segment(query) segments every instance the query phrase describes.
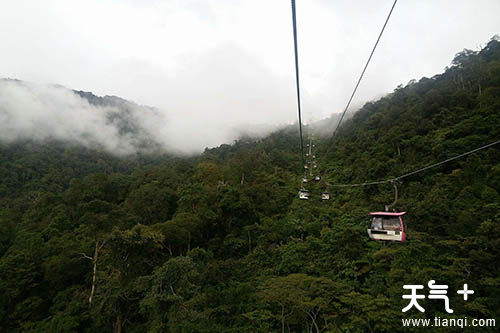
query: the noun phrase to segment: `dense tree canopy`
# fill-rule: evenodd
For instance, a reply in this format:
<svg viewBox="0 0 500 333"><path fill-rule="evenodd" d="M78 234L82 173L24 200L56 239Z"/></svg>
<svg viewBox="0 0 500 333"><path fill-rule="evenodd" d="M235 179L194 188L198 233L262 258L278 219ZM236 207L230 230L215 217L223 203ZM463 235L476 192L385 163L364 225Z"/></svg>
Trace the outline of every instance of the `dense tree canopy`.
<svg viewBox="0 0 500 333"><path fill-rule="evenodd" d="M319 200L326 183L311 184L312 198L306 202L296 199L302 176L296 128L285 128L259 140L248 138L205 151L201 156L181 158L168 155L141 155L125 158L60 142L0 144L0 331L67 332L272 332L390 332L402 330L401 318L447 316L441 301L421 300L426 312L400 312L408 304L402 297L404 284L424 284L430 280L449 285L449 298L455 317L500 318L500 147L493 147L403 180L397 210L408 212L408 238L406 244L372 242L367 238L368 211L380 210L394 198L389 184L357 188L328 188L333 198L328 201ZM316 137L316 152L323 177L330 184L387 179L457 155L500 138L500 42L493 38L483 50L459 52L444 73L400 86L382 99L368 103L343 125L337 135ZM476 293L466 302L455 293L466 282Z"/></svg>

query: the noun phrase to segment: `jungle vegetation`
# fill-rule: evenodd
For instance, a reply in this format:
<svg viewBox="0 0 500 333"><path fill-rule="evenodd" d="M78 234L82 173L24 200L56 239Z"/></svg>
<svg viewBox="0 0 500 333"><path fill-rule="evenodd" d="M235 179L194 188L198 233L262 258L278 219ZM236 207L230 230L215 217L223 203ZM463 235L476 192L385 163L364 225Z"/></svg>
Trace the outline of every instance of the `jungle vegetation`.
<svg viewBox="0 0 500 333"><path fill-rule="evenodd" d="M320 200L321 184L311 185L311 199L303 202L296 197L302 177L296 126L277 131L261 139L243 138L231 144L205 150L199 157L141 154L119 158L101 151L58 142L35 142L28 140L0 144L0 327L2 332L389 332L402 331L401 318L495 318L500 320L500 146L493 147L403 180L397 210L407 212L407 243L382 243L368 240L369 211L379 211L394 198L390 184L357 188L329 188L331 201ZM500 42L494 37L481 51L460 51L442 74L401 85L385 97L365 104L335 135L316 135L316 153L323 177L330 184L387 179L457 155L500 139ZM404 284L423 284L426 288L430 279L449 286L448 294L454 314L446 314L442 300L421 300L425 313L414 310L401 313L408 301L402 298ZM476 292L466 301L455 292L466 282ZM433 332L449 332L449 328L434 328ZM306 133L313 133L314 127L306 127Z"/></svg>

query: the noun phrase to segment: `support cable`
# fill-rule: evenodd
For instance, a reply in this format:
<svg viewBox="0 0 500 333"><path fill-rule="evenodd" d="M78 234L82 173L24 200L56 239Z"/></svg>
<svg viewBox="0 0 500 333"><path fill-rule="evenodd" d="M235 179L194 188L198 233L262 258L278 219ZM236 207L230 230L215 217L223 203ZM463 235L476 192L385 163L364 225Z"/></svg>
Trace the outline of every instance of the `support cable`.
<svg viewBox="0 0 500 333"><path fill-rule="evenodd" d="M375 185L389 183L398 181L405 178L424 171L435 167L449 162L469 155L484 149L491 147L500 143L500 140L497 141L472 150L467 152L445 160L433 164L411 172L392 178L385 180L376 181L360 183L350 184L331 184L325 183L329 186L334 187L357 187Z"/></svg>
<svg viewBox="0 0 500 333"><path fill-rule="evenodd" d="M295 62L296 83L297 95L298 111L299 131L300 141L301 155L302 167L304 168L305 163L304 162L304 153L303 136L302 129L301 106L300 95L299 74L298 55L297 36L296 19L296 15L295 0L291 0L292 11L293 29L294 46Z"/></svg>
<svg viewBox="0 0 500 333"><path fill-rule="evenodd" d="M370 62L372 57L379 42L388 22L390 17L397 2L397 0L395 0L386 19L381 31L378 37L369 57L359 78L345 108L337 125L333 133L334 136L340 125L351 103L360 83Z"/></svg>

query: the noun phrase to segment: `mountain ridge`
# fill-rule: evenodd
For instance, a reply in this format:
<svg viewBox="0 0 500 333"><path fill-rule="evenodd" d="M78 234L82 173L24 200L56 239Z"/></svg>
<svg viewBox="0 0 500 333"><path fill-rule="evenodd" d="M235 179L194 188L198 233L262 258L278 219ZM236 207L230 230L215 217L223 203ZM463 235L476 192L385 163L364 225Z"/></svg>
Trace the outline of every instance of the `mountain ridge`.
<svg viewBox="0 0 500 333"><path fill-rule="evenodd" d="M324 331L373 332L403 331L401 319L462 317L500 320L500 147L492 147L405 179L399 186L399 201L395 209L406 212L407 238L406 243L380 243L368 239L369 211L379 211L395 199L392 184L345 188L329 187L323 182L309 182L310 200L297 199L303 173L297 127L288 126L259 139L247 138L206 150L200 155L188 157L140 155L120 158L88 147L46 146L36 152L22 146L0 144L0 327L7 331L41 331L278 332L284 327L295 332L311 331L315 324ZM393 177L460 154L500 138L500 42L493 38L483 50L459 52L445 73L397 87L393 93L366 104L332 136L315 135L314 151L321 176L328 184L350 184ZM403 284L426 284L432 280L449 286L448 295L454 317L447 314L441 301L426 298L418 301L426 310L401 312L408 305ZM465 283L476 292L466 301L457 292ZM320 195L326 186L332 199L322 201ZM432 327L435 332L448 332L450 327ZM495 327L481 327L481 331L495 331Z"/></svg>

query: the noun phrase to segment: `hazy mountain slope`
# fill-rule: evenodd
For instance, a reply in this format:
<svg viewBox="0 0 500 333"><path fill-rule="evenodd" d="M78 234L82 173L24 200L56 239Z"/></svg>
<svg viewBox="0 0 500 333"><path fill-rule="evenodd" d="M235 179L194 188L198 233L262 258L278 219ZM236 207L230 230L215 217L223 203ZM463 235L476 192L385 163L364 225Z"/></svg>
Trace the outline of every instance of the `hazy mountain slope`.
<svg viewBox="0 0 500 333"><path fill-rule="evenodd" d="M160 124L165 124L164 114L153 108L139 105L113 96L98 97L89 92L73 91L61 86L54 86L42 85L10 79L0 79L0 141L9 143L17 140L30 139L42 143L48 140L61 141L98 150L104 150L115 155L128 155L140 152L161 152L164 148Z"/></svg>
<svg viewBox="0 0 500 333"><path fill-rule="evenodd" d="M330 188L332 200L320 201L321 183L310 184L312 198L306 202L297 199L302 169L296 128L285 128L259 140L248 138L205 151L201 156L189 158L140 159L111 157L102 152L74 147L57 148L27 144L19 151L7 143L1 147L0 266L0 327L7 331L38 331L277 332L283 327L296 332L310 331L316 325L324 331L373 332L402 331L401 318L493 318L500 319L500 150L498 146L406 179L400 186L399 210L408 211L408 241L404 244L383 244L367 239L368 212L381 209L394 198L391 185L356 188ZM366 105L333 137L316 139L316 153L323 176L331 184L386 179L456 155L500 138L500 42L493 40L481 52L463 51L443 74L398 88L392 94ZM449 286L450 305L455 314L447 315L441 300L421 300L426 313L400 311L408 302L402 298L404 284L423 284L432 279ZM455 292L466 283L476 292L467 302ZM433 332L448 332L448 327L434 327Z"/></svg>

